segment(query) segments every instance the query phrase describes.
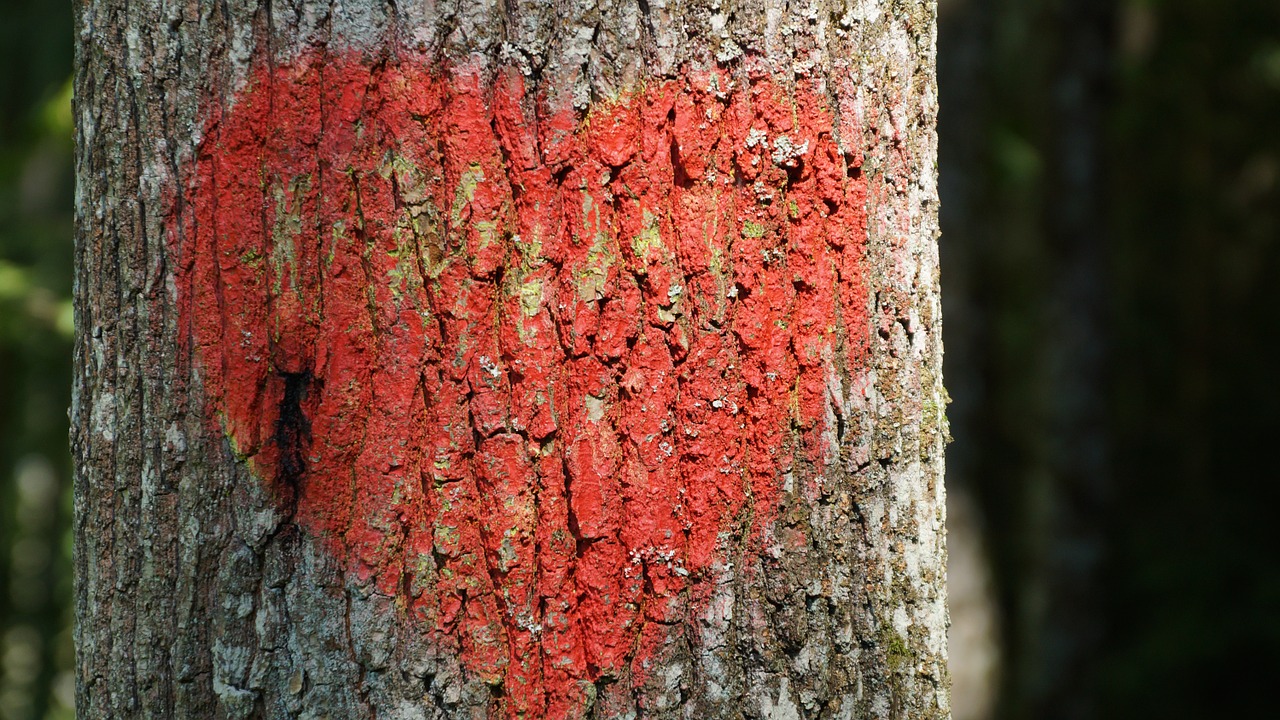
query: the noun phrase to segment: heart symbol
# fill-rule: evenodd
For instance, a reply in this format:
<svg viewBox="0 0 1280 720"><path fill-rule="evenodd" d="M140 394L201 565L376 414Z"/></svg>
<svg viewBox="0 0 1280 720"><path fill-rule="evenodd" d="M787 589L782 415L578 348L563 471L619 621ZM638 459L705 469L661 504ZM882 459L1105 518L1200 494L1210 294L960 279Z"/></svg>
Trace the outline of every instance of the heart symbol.
<svg viewBox="0 0 1280 720"><path fill-rule="evenodd" d="M779 504L784 477L812 483L831 454L828 387L837 362L859 363L866 349L865 188L855 160L839 152L826 96L814 81L783 89L762 73L747 80L714 70L651 83L578 112L526 87L518 70L445 66L414 55L374 63L355 53L305 55L289 64L256 70L229 106L210 111L185 203L179 284L184 331L213 416L240 458L292 510L294 522L344 560L355 578L399 599L409 622L459 654L468 670L503 689L501 714L563 717L584 706L586 684L644 660L708 593L710 568L745 537L760 543Z"/></svg>

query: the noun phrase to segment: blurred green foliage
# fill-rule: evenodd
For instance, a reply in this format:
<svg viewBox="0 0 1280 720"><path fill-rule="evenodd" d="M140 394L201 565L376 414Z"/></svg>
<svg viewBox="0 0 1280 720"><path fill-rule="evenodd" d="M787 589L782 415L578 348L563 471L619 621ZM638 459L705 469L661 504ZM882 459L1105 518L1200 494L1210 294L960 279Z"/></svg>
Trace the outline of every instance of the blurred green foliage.
<svg viewBox="0 0 1280 720"><path fill-rule="evenodd" d="M0 719L33 720L73 717L73 651L71 639L70 488L66 409L70 401L72 209L71 4L5 0L0 5L0 106Z"/></svg>
<svg viewBox="0 0 1280 720"><path fill-rule="evenodd" d="M1277 714L1268 688L1280 665L1280 561L1276 555L1275 411L1280 399L1276 360L1280 355L1280 45L1280 3L1273 0L1150 0L1125 4L1121 17L1116 100L1112 111L1108 184L1115 243L1111 256L1115 299L1112 310L1114 361L1111 431L1116 447L1116 507L1109 524L1115 551L1106 582L1111 590L1112 640L1099 672L1114 717L1250 717Z"/></svg>

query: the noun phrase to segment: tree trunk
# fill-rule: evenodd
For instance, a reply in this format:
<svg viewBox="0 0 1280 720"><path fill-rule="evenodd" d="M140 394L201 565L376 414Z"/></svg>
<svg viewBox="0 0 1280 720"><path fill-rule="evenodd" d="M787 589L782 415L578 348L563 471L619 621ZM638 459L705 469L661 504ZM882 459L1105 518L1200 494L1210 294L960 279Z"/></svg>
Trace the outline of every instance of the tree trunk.
<svg viewBox="0 0 1280 720"><path fill-rule="evenodd" d="M937 277L933 3L902 0L726 5L716 0L485 3L228 1L211 4L85 0L78 10L77 370L72 415L76 476L78 706L84 717L514 717L914 718L947 716L942 455L945 431Z"/></svg>

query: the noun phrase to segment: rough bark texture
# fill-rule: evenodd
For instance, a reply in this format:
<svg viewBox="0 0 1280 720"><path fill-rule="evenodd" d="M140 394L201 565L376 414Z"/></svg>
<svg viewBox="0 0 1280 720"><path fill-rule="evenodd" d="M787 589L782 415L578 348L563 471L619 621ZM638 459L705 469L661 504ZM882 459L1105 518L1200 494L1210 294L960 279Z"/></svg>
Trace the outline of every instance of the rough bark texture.
<svg viewBox="0 0 1280 720"><path fill-rule="evenodd" d="M77 372L72 417L76 478L78 705L85 717L900 717L946 717L941 344L937 284L933 3L856 0L846 3L597 2L539 3L130 3L102 0L78 6ZM533 248L538 213L551 206L596 229L580 237L570 221ZM699 217L726 225L699 245L688 240ZM626 139L609 134L628 117L647 123ZM298 170L298 145L319 159ZM378 101L345 103L349 91Z"/></svg>

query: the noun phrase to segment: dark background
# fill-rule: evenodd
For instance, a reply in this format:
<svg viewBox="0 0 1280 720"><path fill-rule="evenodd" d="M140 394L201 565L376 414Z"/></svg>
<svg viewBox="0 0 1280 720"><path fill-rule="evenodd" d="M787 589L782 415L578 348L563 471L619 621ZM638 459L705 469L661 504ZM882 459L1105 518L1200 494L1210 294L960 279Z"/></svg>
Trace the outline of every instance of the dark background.
<svg viewBox="0 0 1280 720"><path fill-rule="evenodd" d="M951 395L948 482L952 500L956 719L1275 717L1272 687L1280 667L1280 573L1273 418L1280 409L1276 364L1280 308L1280 3L1276 0L941 0L939 43L942 246L947 384ZM45 0L0 0L0 646L0 720L68 718L73 691L69 561L70 474L66 448L71 346L71 8Z"/></svg>
<svg viewBox="0 0 1280 720"><path fill-rule="evenodd" d="M1277 471L1272 456L1278 391L1280 203L1280 3L1275 0L944 0L940 12L939 58L944 334L953 443L948 450L949 492L975 498L991 565L1002 655L995 718L1176 718L1280 717L1271 689L1280 669L1280 564L1276 558Z"/></svg>

